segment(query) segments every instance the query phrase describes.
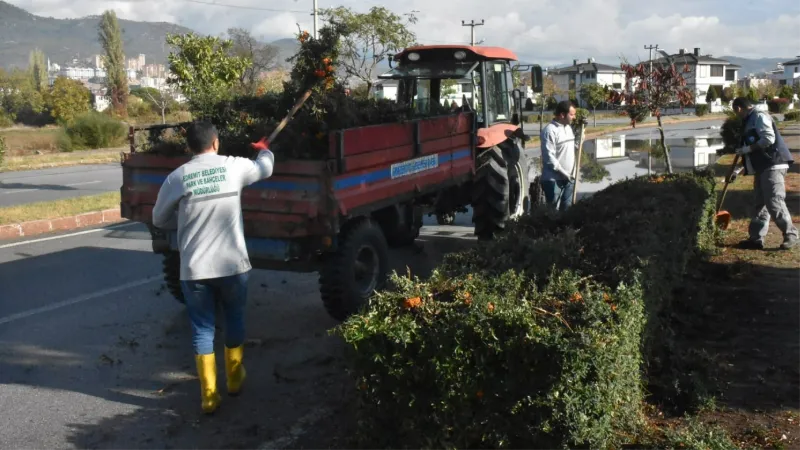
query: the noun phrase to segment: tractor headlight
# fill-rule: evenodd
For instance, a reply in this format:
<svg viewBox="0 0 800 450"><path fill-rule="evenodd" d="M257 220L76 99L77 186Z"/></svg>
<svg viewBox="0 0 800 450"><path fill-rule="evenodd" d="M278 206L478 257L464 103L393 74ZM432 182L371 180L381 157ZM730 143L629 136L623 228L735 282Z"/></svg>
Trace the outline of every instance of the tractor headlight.
<svg viewBox="0 0 800 450"><path fill-rule="evenodd" d="M466 59L465 58L466 56L466 52L462 50L458 50L460 51L456 51L454 54L455 59L460 60Z"/></svg>
<svg viewBox="0 0 800 450"><path fill-rule="evenodd" d="M413 61L417 61L421 58L420 57L419 53L413 52L412 52L408 54L408 60Z"/></svg>

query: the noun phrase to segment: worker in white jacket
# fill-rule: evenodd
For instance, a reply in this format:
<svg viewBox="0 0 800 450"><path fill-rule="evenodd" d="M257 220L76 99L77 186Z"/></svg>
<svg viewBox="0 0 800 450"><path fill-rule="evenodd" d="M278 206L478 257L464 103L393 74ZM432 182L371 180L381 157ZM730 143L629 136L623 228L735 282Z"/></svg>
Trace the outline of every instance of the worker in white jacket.
<svg viewBox="0 0 800 450"><path fill-rule="evenodd" d="M569 101L563 101L557 104L554 113L554 118L540 133L541 146L542 174L540 179L547 204L562 212L572 205L572 199L575 186L575 166L577 142L570 124L575 118L576 110Z"/></svg>
<svg viewBox="0 0 800 450"><path fill-rule="evenodd" d="M177 229L179 249L181 258L180 280L192 329L195 360L201 387L201 405L204 412L211 413L217 409L221 400L217 390L214 342L216 304L221 304L225 317L225 362L227 386L229 395L238 395L245 377L245 370L243 365L244 317L251 266L245 243L240 195L243 188L257 181L271 176L274 163L274 154L264 144L255 161L247 158L218 155L219 141L217 129L209 122L194 122L187 131L187 143L194 156L168 176L161 187L153 213L153 226L164 229Z"/></svg>

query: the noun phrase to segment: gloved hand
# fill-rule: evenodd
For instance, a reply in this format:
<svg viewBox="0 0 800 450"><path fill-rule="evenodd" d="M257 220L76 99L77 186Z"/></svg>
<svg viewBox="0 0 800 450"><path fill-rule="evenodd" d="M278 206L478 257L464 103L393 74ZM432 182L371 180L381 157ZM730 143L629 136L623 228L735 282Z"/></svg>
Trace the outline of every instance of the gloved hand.
<svg viewBox="0 0 800 450"><path fill-rule="evenodd" d="M747 146L743 146L736 149L736 154L740 155L740 156L748 154L752 152L752 150L750 146L749 145Z"/></svg>
<svg viewBox="0 0 800 450"><path fill-rule="evenodd" d="M266 137L262 137L262 139L255 143L250 144L252 148L259 151L268 150L269 150L269 142L268 142Z"/></svg>

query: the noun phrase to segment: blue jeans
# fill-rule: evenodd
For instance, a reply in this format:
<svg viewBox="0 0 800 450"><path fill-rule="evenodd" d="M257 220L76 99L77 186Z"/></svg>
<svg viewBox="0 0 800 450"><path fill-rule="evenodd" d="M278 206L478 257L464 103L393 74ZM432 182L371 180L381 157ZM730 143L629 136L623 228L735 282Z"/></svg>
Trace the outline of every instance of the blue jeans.
<svg viewBox="0 0 800 450"><path fill-rule="evenodd" d="M211 279L182 281L181 284L192 329L194 350L197 355L214 353L215 317L217 303L221 304L225 317L225 346L229 348L239 347L244 341L244 316L248 289L249 271L241 274L225 277Z"/></svg>
<svg viewBox="0 0 800 450"><path fill-rule="evenodd" d="M565 180L542 180L541 182L547 204L558 210L563 211L569 208L572 204L572 200L575 183Z"/></svg>

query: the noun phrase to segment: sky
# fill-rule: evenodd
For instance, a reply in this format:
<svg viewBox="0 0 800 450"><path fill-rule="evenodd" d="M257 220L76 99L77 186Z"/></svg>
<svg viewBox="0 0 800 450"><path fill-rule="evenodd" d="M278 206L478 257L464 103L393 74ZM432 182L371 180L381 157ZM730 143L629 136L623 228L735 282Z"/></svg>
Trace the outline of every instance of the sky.
<svg viewBox="0 0 800 450"><path fill-rule="evenodd" d="M318 8L346 6L363 13L373 6L386 6L397 14L414 13L419 21L411 27L422 44L470 43L470 28L462 25L462 21L484 21L484 25L475 28L476 38L483 45L507 47L516 53L521 61L549 67L592 57L599 63L618 65L623 57L632 62L648 59L644 45L655 45L670 53L699 47L701 54L737 56L749 58L776 57L794 58L800 54L800 0L679 0L659 1L637 0L458 0L407 0L395 3L377 0L318 0ZM107 9L114 9L119 17L130 20L171 22L185 26L201 33L219 35L232 26L249 29L254 35L266 41L293 37L298 25L311 31L313 0L7 0L36 15L59 18L73 18L100 14Z"/></svg>

